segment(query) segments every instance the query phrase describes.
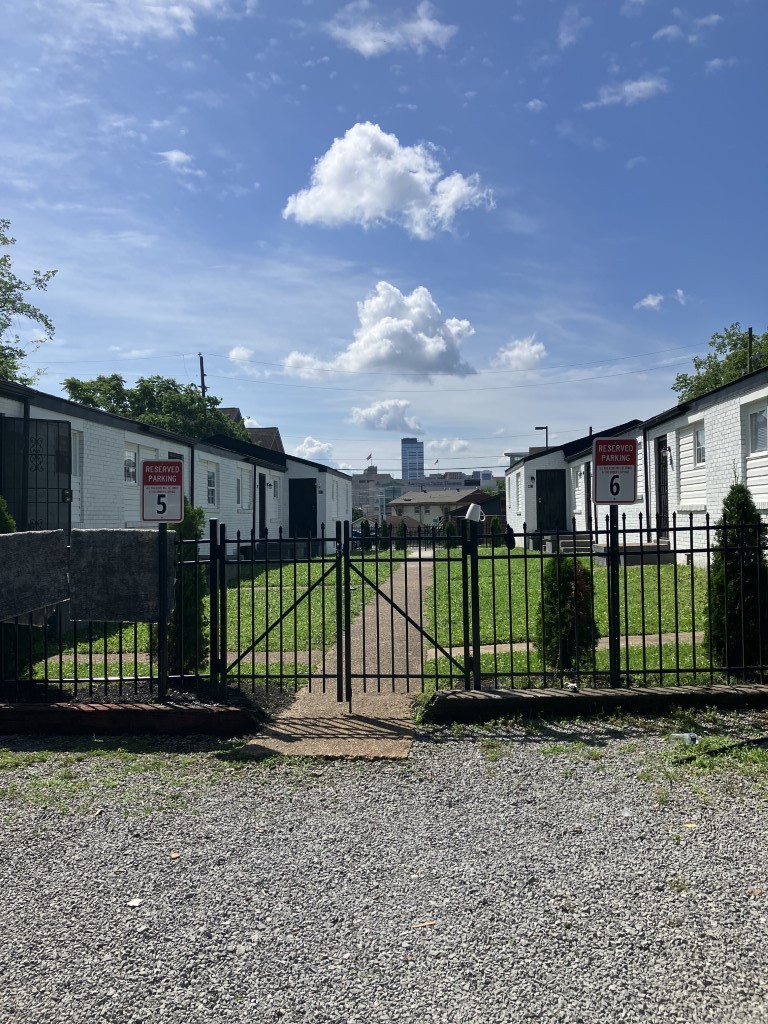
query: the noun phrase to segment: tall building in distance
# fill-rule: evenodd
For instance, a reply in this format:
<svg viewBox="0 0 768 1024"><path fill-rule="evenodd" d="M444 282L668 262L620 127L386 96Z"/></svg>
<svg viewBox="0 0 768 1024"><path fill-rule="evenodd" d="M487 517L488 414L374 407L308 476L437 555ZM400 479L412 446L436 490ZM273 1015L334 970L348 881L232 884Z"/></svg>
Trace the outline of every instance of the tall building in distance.
<svg viewBox="0 0 768 1024"><path fill-rule="evenodd" d="M401 438L401 474L403 480L415 480L424 478L424 443L414 438Z"/></svg>

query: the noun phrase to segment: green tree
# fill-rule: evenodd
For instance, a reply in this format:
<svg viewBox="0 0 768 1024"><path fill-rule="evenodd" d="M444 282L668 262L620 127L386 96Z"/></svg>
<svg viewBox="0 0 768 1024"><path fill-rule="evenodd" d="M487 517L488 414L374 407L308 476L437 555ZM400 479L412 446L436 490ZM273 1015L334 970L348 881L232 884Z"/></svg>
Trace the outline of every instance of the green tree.
<svg viewBox="0 0 768 1024"><path fill-rule="evenodd" d="M707 625L707 642L711 644L713 658L718 664L743 675L745 668L763 665L768 659L768 566L764 557L768 532L748 488L744 484L734 483L725 497L722 516L716 524L715 545L711 563Z"/></svg>
<svg viewBox="0 0 768 1024"><path fill-rule="evenodd" d="M714 333L708 343L710 350L707 355L693 358L694 373L678 373L672 386L681 402L695 398L740 377L749 371L748 350L748 331L743 331L739 323L735 322L721 332ZM752 371L768 366L768 331L760 335L753 335L753 346Z"/></svg>
<svg viewBox="0 0 768 1024"><path fill-rule="evenodd" d="M41 371L27 372L25 362L30 350L34 350L41 344L52 339L54 332L54 325L48 316L28 300L27 295L32 290L45 291L56 271L33 271L31 284L13 274L10 252L4 251L14 245L16 240L9 235L10 220L0 218L0 378L28 385L32 384L39 378ZM18 321L33 323L41 332L40 337L24 343L14 329Z"/></svg>
<svg viewBox="0 0 768 1024"><path fill-rule="evenodd" d="M188 564L181 567L177 574L174 609L169 619L168 648L168 665L170 675L178 675L198 670L208 658L210 651L210 642L207 618L204 607L204 600L208 591L206 574L203 565ZM184 501L184 520L174 527L181 550L181 561L192 561L192 555L183 542L201 539L205 528L205 514L202 508L193 506L185 496Z"/></svg>
<svg viewBox="0 0 768 1024"><path fill-rule="evenodd" d="M203 396L199 388L191 384L183 385L173 379L156 375L138 379L134 388L126 387L123 376L116 374L101 375L87 382L74 377L65 379L63 385L70 399L84 405L97 408L151 425L173 431L195 439L203 439L222 434L244 440L250 440L245 427L232 421L218 408L221 400L210 394Z"/></svg>
<svg viewBox="0 0 768 1024"><path fill-rule="evenodd" d="M534 644L542 655L542 663L556 672L568 672L581 667L589 667L593 664L596 647L600 633L594 617L593 598L593 582L591 572L577 559L558 554L547 561L543 572L542 597L535 624Z"/></svg>

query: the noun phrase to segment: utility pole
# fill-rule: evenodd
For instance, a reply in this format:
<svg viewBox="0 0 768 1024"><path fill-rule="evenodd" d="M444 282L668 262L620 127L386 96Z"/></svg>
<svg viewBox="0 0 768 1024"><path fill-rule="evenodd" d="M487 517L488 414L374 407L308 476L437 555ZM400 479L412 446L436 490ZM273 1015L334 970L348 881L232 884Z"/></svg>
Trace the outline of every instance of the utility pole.
<svg viewBox="0 0 768 1024"><path fill-rule="evenodd" d="M206 397L207 389L205 382L204 359L203 355L199 351L200 379L200 386L203 399Z"/></svg>

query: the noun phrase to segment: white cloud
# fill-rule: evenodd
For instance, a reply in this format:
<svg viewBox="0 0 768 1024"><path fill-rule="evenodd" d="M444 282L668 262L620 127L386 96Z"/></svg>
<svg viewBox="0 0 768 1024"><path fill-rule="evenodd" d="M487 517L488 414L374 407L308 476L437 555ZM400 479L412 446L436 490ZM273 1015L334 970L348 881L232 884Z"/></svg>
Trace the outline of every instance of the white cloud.
<svg viewBox="0 0 768 1024"><path fill-rule="evenodd" d="M306 378L342 371L399 373L405 372L421 374L428 379L434 374L470 375L476 371L461 357L460 344L463 339L475 332L467 320L445 319L427 289L419 286L408 296L387 282L379 282L373 295L358 304L359 326L355 332L355 339L345 350L328 362L296 351L290 353L283 362L286 373Z"/></svg>
<svg viewBox="0 0 768 1024"><path fill-rule="evenodd" d="M354 407L351 411L351 422L371 430L410 431L415 434L423 434L423 427L414 417L407 414L412 404L404 399L389 399L376 402L366 408Z"/></svg>
<svg viewBox="0 0 768 1024"><path fill-rule="evenodd" d="M469 449L469 443L465 440L457 438L443 438L430 441L427 444L428 449L437 453L441 452L460 453Z"/></svg>
<svg viewBox="0 0 768 1024"><path fill-rule="evenodd" d="M256 353L251 349L246 346L240 345L235 345L227 353L228 360L233 363L236 369L240 375L260 379L264 379L271 376L271 372L266 368L253 365L252 361Z"/></svg>
<svg viewBox="0 0 768 1024"><path fill-rule="evenodd" d="M413 50L418 53L423 53L429 45L444 49L457 30L456 26L443 24L434 17L432 4L425 1L418 4L415 16L410 19L398 18L385 19L376 15L373 5L367 0L358 0L341 9L333 20L324 27L337 42L354 50L366 58L375 57L397 50Z"/></svg>
<svg viewBox="0 0 768 1024"><path fill-rule="evenodd" d="M244 419L244 424L246 428L252 427L256 428L261 426L260 422L251 416L245 416Z"/></svg>
<svg viewBox="0 0 768 1024"><path fill-rule="evenodd" d="M677 288L675 292L675 297L678 302L681 306L685 305L687 301L687 297L682 289Z"/></svg>
<svg viewBox="0 0 768 1024"><path fill-rule="evenodd" d="M176 173L183 175L190 175L200 177L205 177L205 172L194 167L194 161L192 156L180 150L171 150L158 153L157 155L163 158L167 165Z"/></svg>
<svg viewBox="0 0 768 1024"><path fill-rule="evenodd" d="M705 62L705 70L707 74L713 74L736 66L738 62L737 58L732 57L727 59L717 58Z"/></svg>
<svg viewBox="0 0 768 1024"><path fill-rule="evenodd" d="M703 27L713 27L723 21L723 17L718 14L712 14L699 18L694 21L695 26L700 28Z"/></svg>
<svg viewBox="0 0 768 1024"><path fill-rule="evenodd" d="M642 309L649 309L659 312L665 297L661 294L655 293L650 293L641 300L634 304L633 308L637 310Z"/></svg>
<svg viewBox="0 0 768 1024"><path fill-rule="evenodd" d="M646 156L638 155L640 156L633 157L626 161L625 166L626 169L631 171L644 164L648 162Z"/></svg>
<svg viewBox="0 0 768 1024"><path fill-rule="evenodd" d="M576 42L583 29L590 23L589 17L580 17L577 5L572 5L567 7L560 20L558 34L558 45L560 49L564 49Z"/></svg>
<svg viewBox="0 0 768 1024"><path fill-rule="evenodd" d="M647 0L625 0L620 12L624 16L632 16L640 14Z"/></svg>
<svg viewBox="0 0 768 1024"><path fill-rule="evenodd" d="M465 177L458 172L442 177L442 169L431 147L425 144L402 146L394 134L386 134L376 123L357 123L341 138L335 139L329 150L317 160L313 169L310 187L290 196L283 212L283 218L293 217L301 224L316 223L331 226L353 223L367 227L387 222L401 224L414 238L429 239L438 230L451 230L456 215L460 210L481 205L493 206L491 191L482 188L476 174Z"/></svg>
<svg viewBox="0 0 768 1024"><path fill-rule="evenodd" d="M537 98L534 98L525 104L527 110L532 112L537 113L541 112L546 106L545 102Z"/></svg>
<svg viewBox="0 0 768 1024"><path fill-rule="evenodd" d="M612 85L602 86L598 92L598 99L583 104L583 109L591 109L599 107L621 104L629 106L668 91L668 82L662 77L656 75Z"/></svg>
<svg viewBox="0 0 768 1024"><path fill-rule="evenodd" d="M684 36L683 30L678 25L667 25L658 30L654 33L652 38L655 40L666 40L671 41L683 38Z"/></svg>
<svg viewBox="0 0 768 1024"><path fill-rule="evenodd" d="M59 25L68 43L88 42L101 37L134 42L149 37L170 39L177 36L194 34L199 20L206 17L226 17L243 6L235 0L92 0L86 4L81 0L46 0L45 9L47 22ZM251 13L247 6L245 13Z"/></svg>
<svg viewBox="0 0 768 1024"><path fill-rule="evenodd" d="M534 369L546 355L546 350L543 343L534 341L536 335L532 334L522 339L515 339L505 346L499 348L491 364L495 369L521 371Z"/></svg>
<svg viewBox="0 0 768 1024"><path fill-rule="evenodd" d="M318 462L328 463L332 462L333 450L333 445L327 442L323 442L311 436L307 436L302 443L295 447L292 454L298 457Z"/></svg>

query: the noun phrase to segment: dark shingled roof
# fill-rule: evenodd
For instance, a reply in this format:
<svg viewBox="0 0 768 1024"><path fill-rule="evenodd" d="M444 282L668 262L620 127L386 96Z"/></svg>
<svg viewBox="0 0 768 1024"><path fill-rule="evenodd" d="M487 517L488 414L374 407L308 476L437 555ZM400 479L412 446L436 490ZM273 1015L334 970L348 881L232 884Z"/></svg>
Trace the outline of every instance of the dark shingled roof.
<svg viewBox="0 0 768 1024"><path fill-rule="evenodd" d="M278 427L246 427L247 431L252 443L281 453L285 452Z"/></svg>

